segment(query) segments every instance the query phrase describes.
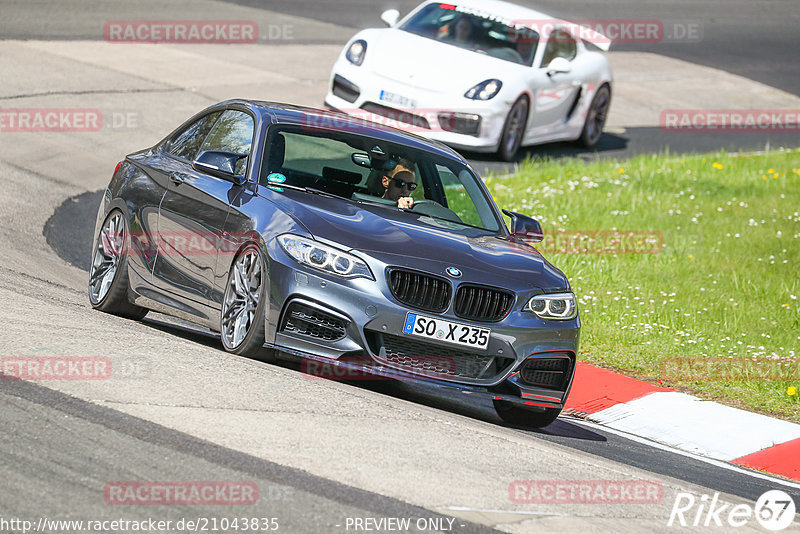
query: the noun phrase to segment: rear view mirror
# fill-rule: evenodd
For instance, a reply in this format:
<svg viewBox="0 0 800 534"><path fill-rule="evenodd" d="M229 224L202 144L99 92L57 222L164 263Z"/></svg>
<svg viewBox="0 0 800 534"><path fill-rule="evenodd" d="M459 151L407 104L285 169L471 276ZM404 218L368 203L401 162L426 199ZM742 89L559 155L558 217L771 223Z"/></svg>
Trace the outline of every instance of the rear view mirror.
<svg viewBox="0 0 800 534"><path fill-rule="evenodd" d="M394 9L390 9L385 11L381 14L381 19L387 26L391 27L395 25L400 18L400 14L398 10Z"/></svg>
<svg viewBox="0 0 800 534"><path fill-rule="evenodd" d="M236 174L237 165L239 161L248 157L246 154L235 153L222 151L202 151L192 165L195 170L221 178L228 180L241 186L246 180L244 175Z"/></svg>
<svg viewBox="0 0 800 534"><path fill-rule="evenodd" d="M538 220L532 218L524 215L506 210L501 211L511 218L511 234L532 242L541 242L543 239L543 230Z"/></svg>
<svg viewBox="0 0 800 534"><path fill-rule="evenodd" d="M370 156L365 153L353 153L351 156L353 163L359 166L368 168L371 167L371 163Z"/></svg>

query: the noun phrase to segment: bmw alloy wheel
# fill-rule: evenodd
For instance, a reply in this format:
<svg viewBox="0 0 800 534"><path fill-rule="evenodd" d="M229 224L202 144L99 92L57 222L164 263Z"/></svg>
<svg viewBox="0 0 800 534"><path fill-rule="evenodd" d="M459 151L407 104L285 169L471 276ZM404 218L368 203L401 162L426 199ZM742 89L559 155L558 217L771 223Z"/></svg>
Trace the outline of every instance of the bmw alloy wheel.
<svg viewBox="0 0 800 534"><path fill-rule="evenodd" d="M221 335L224 346L227 350L238 353L250 353L260 348L263 344L263 311L262 298L265 279L265 270L258 248L253 245L245 249L235 260L229 275L221 310Z"/></svg>
<svg viewBox="0 0 800 534"><path fill-rule="evenodd" d="M92 256L88 289L90 304L96 309L136 320L141 319L148 313L147 309L133 304L129 299L129 285L127 261L127 233L125 215L118 209L114 209L109 214L104 222L96 239Z"/></svg>
<svg viewBox="0 0 800 534"><path fill-rule="evenodd" d="M116 211L105 222L98 237L93 257L89 283L90 297L93 304L100 304L107 296L115 277L123 256L124 238L124 225L121 212Z"/></svg>

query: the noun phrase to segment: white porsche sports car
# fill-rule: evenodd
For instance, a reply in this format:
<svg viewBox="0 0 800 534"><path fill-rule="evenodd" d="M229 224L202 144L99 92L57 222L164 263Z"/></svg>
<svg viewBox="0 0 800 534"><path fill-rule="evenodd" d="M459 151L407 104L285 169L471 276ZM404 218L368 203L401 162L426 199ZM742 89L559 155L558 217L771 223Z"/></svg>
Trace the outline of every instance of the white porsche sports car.
<svg viewBox="0 0 800 534"><path fill-rule="evenodd" d="M608 50L609 42L603 38L586 40L584 28L517 5L497 0L462 0L458 3L424 2L402 20L397 10L385 11L381 18L390 27L360 31L345 47L333 68L325 105L334 110L412 131L460 149L481 152L496 152L505 160L512 160L520 147L554 141L575 140L588 147L594 147L600 138L610 105L612 76L609 62L601 50Z"/></svg>

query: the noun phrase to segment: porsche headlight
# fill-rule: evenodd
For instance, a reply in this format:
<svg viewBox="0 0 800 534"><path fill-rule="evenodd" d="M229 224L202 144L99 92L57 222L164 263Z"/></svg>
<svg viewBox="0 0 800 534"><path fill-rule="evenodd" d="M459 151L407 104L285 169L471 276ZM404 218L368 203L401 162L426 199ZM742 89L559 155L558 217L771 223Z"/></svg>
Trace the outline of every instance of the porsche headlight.
<svg viewBox="0 0 800 534"><path fill-rule="evenodd" d="M576 300L574 294L570 292L566 293L543 294L532 297L522 310L535 313L539 317L543 319L564 320L574 319L577 314Z"/></svg>
<svg viewBox="0 0 800 534"><path fill-rule="evenodd" d="M357 66L360 66L363 62L365 55L367 47L366 41L362 40L357 40L352 43L348 49L346 53L346 58L352 63Z"/></svg>
<svg viewBox="0 0 800 534"><path fill-rule="evenodd" d="M338 249L321 244L309 239L289 234L285 234L278 237L278 241L287 254L299 263L328 273L347 278L365 278L375 280L368 266L361 260L352 255Z"/></svg>
<svg viewBox="0 0 800 534"><path fill-rule="evenodd" d="M502 82L497 79L489 79L478 84L467 91L464 96L467 98L475 100L489 100L496 96L502 87Z"/></svg>

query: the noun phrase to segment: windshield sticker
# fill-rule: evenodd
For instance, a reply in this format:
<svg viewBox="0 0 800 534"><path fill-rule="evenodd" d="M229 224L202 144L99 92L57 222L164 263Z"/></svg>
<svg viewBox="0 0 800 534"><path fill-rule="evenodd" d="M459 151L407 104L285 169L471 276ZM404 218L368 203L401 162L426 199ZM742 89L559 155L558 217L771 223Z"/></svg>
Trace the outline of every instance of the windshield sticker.
<svg viewBox="0 0 800 534"><path fill-rule="evenodd" d="M273 183L283 183L287 180L286 176L280 173L270 173L267 178L268 182Z"/></svg>

